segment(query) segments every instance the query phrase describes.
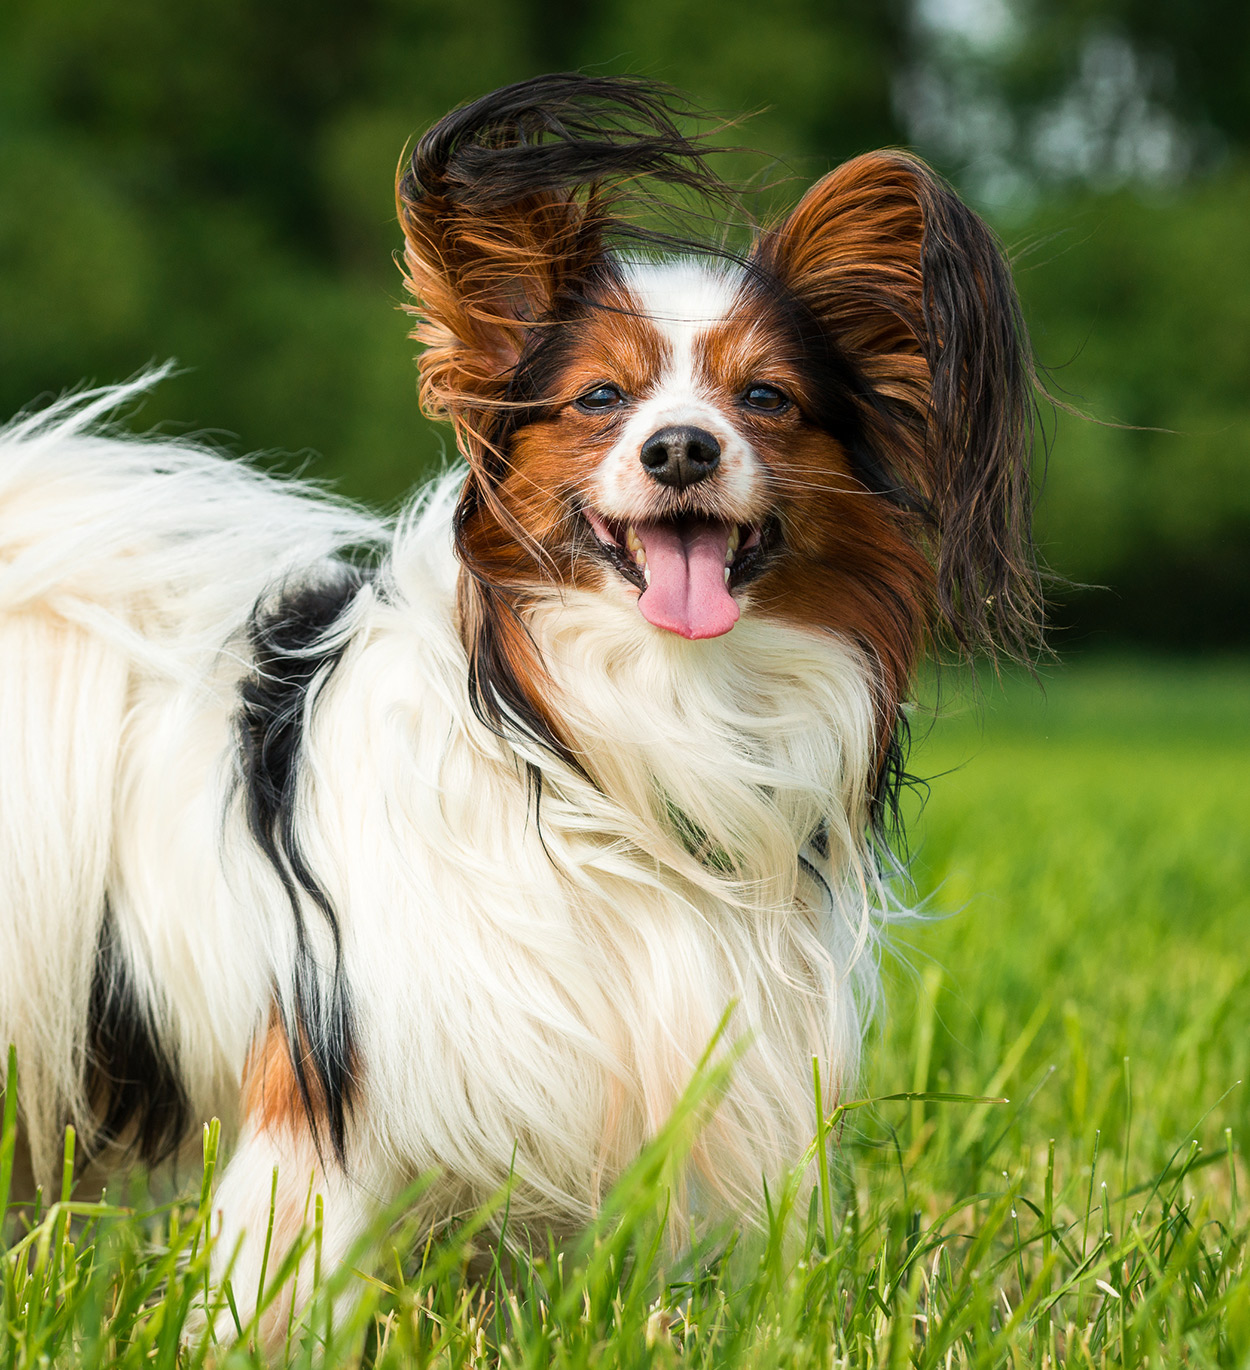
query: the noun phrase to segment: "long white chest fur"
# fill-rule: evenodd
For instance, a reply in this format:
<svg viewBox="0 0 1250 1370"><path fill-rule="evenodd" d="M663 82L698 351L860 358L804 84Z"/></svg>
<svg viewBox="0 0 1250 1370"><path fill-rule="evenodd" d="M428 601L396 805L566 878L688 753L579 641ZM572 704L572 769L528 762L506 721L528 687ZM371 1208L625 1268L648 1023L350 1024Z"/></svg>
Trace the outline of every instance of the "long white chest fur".
<svg viewBox="0 0 1250 1370"><path fill-rule="evenodd" d="M481 1196L501 1184L513 1162L543 1213L556 1203L572 1221L668 1115L724 1015L733 1008L727 1040L750 1039L703 1149L712 1158L702 1184L733 1204L757 1202L760 1176L799 1155L812 1132L811 1056L846 1080L857 1066L861 1008L873 977L870 879L860 845L874 727L865 663L845 645L774 625L746 623L725 641L694 644L654 630L627 601L579 591L551 597L529 623L559 693L558 709L587 774L491 734L469 710L464 652L455 628L445 496L397 539L386 577L355 606L350 645L317 703L308 736L306 853L342 917L346 972L359 1013L370 1111L387 1120L388 1144L407 1170L439 1167L457 1193Z"/></svg>

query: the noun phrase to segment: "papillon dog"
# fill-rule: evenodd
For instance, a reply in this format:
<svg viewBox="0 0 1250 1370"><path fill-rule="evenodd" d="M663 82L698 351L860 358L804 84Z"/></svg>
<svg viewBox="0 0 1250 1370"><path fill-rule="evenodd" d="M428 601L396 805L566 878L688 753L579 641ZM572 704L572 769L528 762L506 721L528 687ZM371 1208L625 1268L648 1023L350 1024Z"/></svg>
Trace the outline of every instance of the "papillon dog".
<svg viewBox="0 0 1250 1370"><path fill-rule="evenodd" d="M0 1041L18 1046L20 1135L35 1177L52 1174L66 1123L102 1167L172 1156L218 1114L235 1139L215 1201L241 1318L249 1317L272 1204L275 1253L300 1233L311 1176L324 1199L323 1262L341 1258L382 1206L422 1174L432 1177L419 1202L431 1222L474 1208L510 1182L509 1223L573 1233L669 1114L721 1023L739 1055L687 1161L690 1201L701 1213L749 1214L814 1135L813 1057L832 1105L854 1081L876 984L887 831L903 773L909 681L929 645L1029 655L1039 638L1042 605L1030 534L1034 372L1009 269L992 233L929 168L905 152L872 152L838 167L740 250L645 224L681 197L727 194L666 90L637 79L556 75L513 85L454 111L418 140L397 187L424 409L453 425L463 465L419 495L395 525L187 442L120 436L102 424L151 380L69 397L14 421L0 437Z"/></svg>

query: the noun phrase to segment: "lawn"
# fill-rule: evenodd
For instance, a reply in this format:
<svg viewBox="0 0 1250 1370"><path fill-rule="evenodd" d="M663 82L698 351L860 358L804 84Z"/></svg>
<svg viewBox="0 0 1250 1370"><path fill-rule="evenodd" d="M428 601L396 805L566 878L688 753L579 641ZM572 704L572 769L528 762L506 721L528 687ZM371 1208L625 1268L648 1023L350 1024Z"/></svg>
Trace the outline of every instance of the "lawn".
<svg viewBox="0 0 1250 1370"><path fill-rule="evenodd" d="M774 1218L768 1233L718 1233L680 1257L667 1256L659 1194L703 1099L697 1095L620 1186L598 1232L557 1259L518 1260L504 1277L473 1284L463 1274L473 1229L434 1244L397 1225L394 1255L367 1281L331 1271L287 1349L293 1363L480 1365L906 1366L1244 1364L1250 1355L1250 1282L1243 1145L1247 1136L1250 975L1243 946L1250 923L1250 666L1090 662L1049 672L1044 691L1015 679L971 702L948 678L940 721L917 711L912 769L933 779L927 801L913 797L909 827L917 916L890 930L884 1007L869 1047L864 1091L876 1100L828 1119L831 1164L809 1206L791 1190L769 1195ZM126 1209L48 1207L2 1260L0 1367L254 1363L247 1347L178 1349L186 1309L205 1293L203 1215L198 1178L185 1203L158 1205L132 1191ZM332 1311L331 1294L349 1280L364 1294Z"/></svg>

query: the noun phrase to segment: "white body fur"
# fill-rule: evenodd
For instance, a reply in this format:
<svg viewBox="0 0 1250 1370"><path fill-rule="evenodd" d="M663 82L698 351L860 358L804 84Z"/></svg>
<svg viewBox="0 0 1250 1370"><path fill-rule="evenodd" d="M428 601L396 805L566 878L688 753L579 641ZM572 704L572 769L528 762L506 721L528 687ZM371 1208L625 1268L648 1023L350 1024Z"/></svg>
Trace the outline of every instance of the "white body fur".
<svg viewBox="0 0 1250 1370"><path fill-rule="evenodd" d="M0 441L0 1040L19 1045L22 1114L37 1171L49 1171L65 1120L90 1135L84 1032L94 952L107 898L125 956L187 1086L196 1120L217 1114L243 1130L219 1195L227 1239L265 1227L272 1165L281 1164L297 1224L314 1152L237 1117L245 1064L292 972L292 912L240 812L234 714L249 663L246 624L256 602L366 538L382 546L382 570L347 611L344 657L310 704L301 757L300 842L341 919L345 973L356 1013L361 1087L348 1135L348 1175L327 1175L327 1260L344 1251L377 1202L430 1167L440 1176L425 1200L436 1217L485 1199L516 1168L512 1215L567 1229L590 1217L599 1194L669 1113L728 1006L736 1004L728 1037L751 1039L694 1157L696 1193L712 1208L758 1205L761 1181L796 1160L813 1135L812 1056L836 1090L856 1071L863 1011L875 985L873 868L863 842L876 731L870 668L849 644L750 617L715 642L689 642L651 627L623 593L550 595L530 624L559 693L558 711L598 784L542 751L499 740L472 715L455 613L448 482L388 532L351 508L181 444L92 436L88 426L142 386L99 392L19 422ZM525 760L543 772L540 824L524 780ZM828 860L807 844L820 823L829 826ZM240 1269L235 1290L256 1288Z"/></svg>

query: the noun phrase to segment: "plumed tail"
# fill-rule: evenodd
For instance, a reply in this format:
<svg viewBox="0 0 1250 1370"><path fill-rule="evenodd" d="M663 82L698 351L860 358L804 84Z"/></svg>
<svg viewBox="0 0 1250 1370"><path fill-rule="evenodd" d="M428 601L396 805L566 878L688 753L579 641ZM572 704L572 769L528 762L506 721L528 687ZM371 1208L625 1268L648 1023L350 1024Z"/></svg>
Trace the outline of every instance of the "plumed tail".
<svg viewBox="0 0 1250 1370"><path fill-rule="evenodd" d="M161 364L147 367L128 380L117 384L70 390L42 407L27 407L0 429L0 442L27 443L51 436L66 438L90 432L101 434L111 417L145 395L177 371L177 362L169 360Z"/></svg>

